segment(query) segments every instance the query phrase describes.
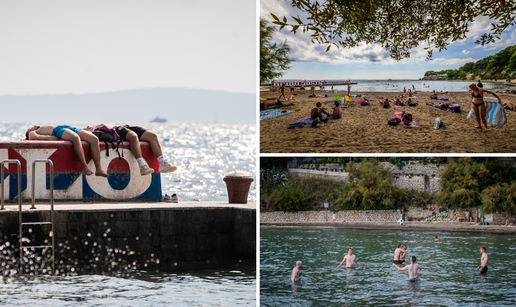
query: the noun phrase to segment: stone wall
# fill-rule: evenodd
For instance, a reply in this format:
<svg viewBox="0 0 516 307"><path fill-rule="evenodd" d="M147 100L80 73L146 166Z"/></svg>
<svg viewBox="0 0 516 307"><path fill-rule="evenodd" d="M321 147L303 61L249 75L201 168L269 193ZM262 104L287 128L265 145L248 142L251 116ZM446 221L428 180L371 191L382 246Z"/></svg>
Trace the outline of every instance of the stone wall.
<svg viewBox="0 0 516 307"><path fill-rule="evenodd" d="M443 222L447 223L458 222L464 222L465 212L470 211L471 221L475 221L478 213L476 208L465 209L449 210L443 209L437 205L429 209L423 209L415 207L411 207L404 211L398 210L352 210L336 211L337 222L341 223L346 222L395 222L401 218L408 222L421 222L434 223ZM265 224L274 224L305 223L303 224L332 222L332 212L328 211L327 216L325 211L283 212L278 211L274 212L260 212L260 223ZM509 213L494 213L489 224L498 225L503 224L508 217L512 220L516 216Z"/></svg>
<svg viewBox="0 0 516 307"><path fill-rule="evenodd" d="M209 264L237 259L250 259L256 257L256 210L242 208L168 208L164 209L148 208L139 209L71 210L59 210L54 213L55 262L58 269L66 271L68 267L78 269L111 271L140 269L145 270L175 271L190 267L196 263ZM7 244L8 248L4 248L4 258L7 251L12 256L10 260L18 264L19 228L18 211L2 211L0 215L0 235L3 239L2 244ZM50 245L50 225L24 225L24 245ZM50 221L50 211L34 210L23 213L23 222ZM48 249L42 257L50 255ZM33 253L39 253L41 249L37 249Z"/></svg>
<svg viewBox="0 0 516 307"><path fill-rule="evenodd" d="M398 167L388 162L380 162L380 165L389 170L394 175L392 183L404 189L413 189L421 191L434 192L440 190L439 185L439 174L444 169L444 165L438 167L434 164L429 164L425 165L417 161L411 161L401 169ZM343 181L347 180L349 175L341 165L334 163L328 163L317 168L312 164L303 164L296 167L288 169L289 173L296 174L300 176L312 176L326 178Z"/></svg>

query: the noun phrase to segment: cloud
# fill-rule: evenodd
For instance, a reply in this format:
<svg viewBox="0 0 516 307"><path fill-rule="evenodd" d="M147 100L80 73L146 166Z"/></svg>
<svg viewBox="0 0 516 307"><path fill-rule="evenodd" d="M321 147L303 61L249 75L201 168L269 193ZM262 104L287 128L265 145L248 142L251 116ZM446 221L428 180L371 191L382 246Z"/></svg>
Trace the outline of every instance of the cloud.
<svg viewBox="0 0 516 307"><path fill-rule="evenodd" d="M479 60L480 59L466 58L468 59L453 58L449 59L443 58L437 58L433 60L433 64L444 66L450 66L457 67L457 68L469 62L475 62Z"/></svg>
<svg viewBox="0 0 516 307"><path fill-rule="evenodd" d="M463 54L468 54L471 52L467 50L463 50L462 53Z"/></svg>

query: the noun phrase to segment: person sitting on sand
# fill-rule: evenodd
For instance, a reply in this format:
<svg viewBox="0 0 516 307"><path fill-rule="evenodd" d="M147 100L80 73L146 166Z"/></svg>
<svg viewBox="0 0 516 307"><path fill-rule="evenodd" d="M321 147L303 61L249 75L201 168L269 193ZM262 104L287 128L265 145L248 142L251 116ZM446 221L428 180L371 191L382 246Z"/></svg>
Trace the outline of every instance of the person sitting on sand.
<svg viewBox="0 0 516 307"><path fill-rule="evenodd" d="M342 116L342 109L339 102L337 101L335 101L335 107L333 108L333 112L332 117L333 115L333 119L340 119Z"/></svg>
<svg viewBox="0 0 516 307"><path fill-rule="evenodd" d="M401 106L402 104L402 103L398 97L394 103L394 105Z"/></svg>
<svg viewBox="0 0 516 307"><path fill-rule="evenodd" d="M488 131L487 122L485 118L486 110L485 105L483 99L483 94L488 93L494 95L498 100L501 105L501 100L494 92L477 87L478 86L473 83L469 85L472 97L472 107L474 111L477 122L478 125L474 128L481 128L481 119L484 124L486 133ZM480 84L480 79L479 82Z"/></svg>
<svg viewBox="0 0 516 307"><path fill-rule="evenodd" d="M370 101L366 98L365 97L363 101L361 101L360 105L363 106L370 106Z"/></svg>
<svg viewBox="0 0 516 307"><path fill-rule="evenodd" d="M411 125L413 121L412 115L411 113L407 113L403 112L402 119L403 124L407 126Z"/></svg>
<svg viewBox="0 0 516 307"><path fill-rule="evenodd" d="M74 151L78 158L84 169L84 173L88 176L94 174L87 164L81 141L86 141L89 145L91 156L94 162L95 168L96 169L95 176L108 177L108 174L102 169L100 161L100 151L98 138L91 132L84 129L80 129L66 125L49 125L39 126L35 125L26 131L26 139L29 140L56 141L60 139L71 141L73 143Z"/></svg>
<svg viewBox="0 0 516 307"><path fill-rule="evenodd" d="M394 262L393 265L398 271L408 270L409 274L409 277L411 282L415 282L418 276L417 273L418 270L421 270L421 268L418 264L414 263L416 262L416 258L417 257L413 256L409 259L411 260L411 264L404 267L405 268L399 268Z"/></svg>
<svg viewBox="0 0 516 307"><path fill-rule="evenodd" d="M437 99L438 97L438 95L435 91L435 89L430 96L430 99Z"/></svg>
<svg viewBox="0 0 516 307"><path fill-rule="evenodd" d="M414 97L413 93L411 89L408 89L407 95L410 99L410 97Z"/></svg>
<svg viewBox="0 0 516 307"><path fill-rule="evenodd" d="M327 122L327 118L324 120L323 121L322 114L330 115L323 107L322 109L322 104L321 102L317 102L315 107L311 110L311 118L313 121L313 123Z"/></svg>
<svg viewBox="0 0 516 307"><path fill-rule="evenodd" d="M96 128L104 126L115 129L122 141L126 141L130 143L131 152L138 162L140 169L140 173L142 176L150 174L154 172L154 169L150 168L145 160L143 159L141 150L140 141L144 141L148 142L152 152L156 157L159 163L159 173L168 173L176 171L177 167L170 164L163 155L160 143L156 134L142 127L125 125L121 126L116 126L109 124L100 124L93 127L88 127L84 129L87 130L92 131Z"/></svg>
<svg viewBox="0 0 516 307"><path fill-rule="evenodd" d="M381 100L380 103L384 108L389 108L390 104L388 99L384 99L386 100L382 102Z"/></svg>
<svg viewBox="0 0 516 307"><path fill-rule="evenodd" d="M516 104L513 103L509 101L504 102L502 104L503 106L515 111L516 111Z"/></svg>

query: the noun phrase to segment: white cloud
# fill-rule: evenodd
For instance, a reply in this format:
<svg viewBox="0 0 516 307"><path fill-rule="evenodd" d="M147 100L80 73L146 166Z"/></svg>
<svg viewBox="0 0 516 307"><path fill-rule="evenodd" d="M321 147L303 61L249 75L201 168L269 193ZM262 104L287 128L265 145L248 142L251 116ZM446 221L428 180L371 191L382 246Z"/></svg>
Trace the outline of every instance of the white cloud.
<svg viewBox="0 0 516 307"><path fill-rule="evenodd" d="M462 53L463 54L468 54L471 52L467 50L463 50Z"/></svg>
<svg viewBox="0 0 516 307"><path fill-rule="evenodd" d="M466 58L468 59L454 58L447 59L445 58L437 58L433 60L433 64L444 66L451 66L459 68L457 67L464 65L465 63L478 61L480 59Z"/></svg>

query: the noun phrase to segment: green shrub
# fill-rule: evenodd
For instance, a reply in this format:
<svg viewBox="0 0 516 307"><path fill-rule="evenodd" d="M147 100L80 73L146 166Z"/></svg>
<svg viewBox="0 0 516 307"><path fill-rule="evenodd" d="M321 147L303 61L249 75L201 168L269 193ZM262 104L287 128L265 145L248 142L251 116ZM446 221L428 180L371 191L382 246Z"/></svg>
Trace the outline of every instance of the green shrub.
<svg viewBox="0 0 516 307"><path fill-rule="evenodd" d="M290 185L289 187L278 189L272 192L272 193L267 199L267 201L270 205L278 210L291 212L292 211L298 211L307 210L309 207L305 199L304 193L297 188Z"/></svg>

